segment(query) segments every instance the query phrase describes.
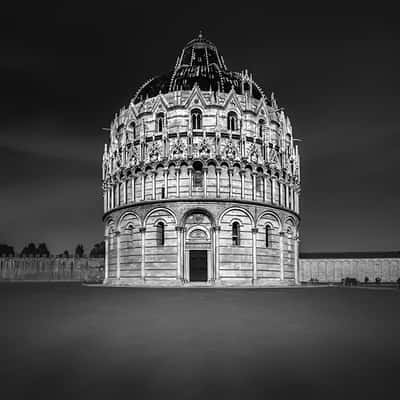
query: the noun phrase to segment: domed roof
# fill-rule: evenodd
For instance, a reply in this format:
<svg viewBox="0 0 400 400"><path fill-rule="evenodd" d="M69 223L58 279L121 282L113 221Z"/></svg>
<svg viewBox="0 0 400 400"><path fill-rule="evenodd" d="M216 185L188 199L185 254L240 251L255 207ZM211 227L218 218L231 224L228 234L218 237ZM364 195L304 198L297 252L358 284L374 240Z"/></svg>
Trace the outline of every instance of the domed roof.
<svg viewBox="0 0 400 400"><path fill-rule="evenodd" d="M233 87L238 94L242 94L248 89L254 98L260 99L263 94L261 89L247 74L228 71L223 58L219 53L215 45L210 41L204 38L201 32L197 37L186 44L177 60L174 70L151 79L144 84L138 91L133 99L133 103L138 103L152 97L157 96L160 92L163 93L180 90L191 90L196 83L202 91L218 91L229 93Z"/></svg>

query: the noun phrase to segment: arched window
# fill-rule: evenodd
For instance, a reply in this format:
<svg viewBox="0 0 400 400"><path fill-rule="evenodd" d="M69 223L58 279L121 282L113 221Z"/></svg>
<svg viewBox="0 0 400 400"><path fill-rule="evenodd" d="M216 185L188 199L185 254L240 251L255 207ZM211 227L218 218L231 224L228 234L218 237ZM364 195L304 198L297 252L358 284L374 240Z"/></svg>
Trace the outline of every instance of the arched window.
<svg viewBox="0 0 400 400"><path fill-rule="evenodd" d="M117 131L119 135L122 134L123 128L124 128L124 124L121 124L117 127Z"/></svg>
<svg viewBox="0 0 400 400"><path fill-rule="evenodd" d="M267 248L271 246L271 226L267 225L265 227L265 247Z"/></svg>
<svg viewBox="0 0 400 400"><path fill-rule="evenodd" d="M158 132L162 132L164 128L164 113L159 113L158 115L157 113L156 124L156 128Z"/></svg>
<svg viewBox="0 0 400 400"><path fill-rule="evenodd" d="M263 136L265 121L262 119L260 119L258 123L258 125L259 137L262 138Z"/></svg>
<svg viewBox="0 0 400 400"><path fill-rule="evenodd" d="M113 250L114 248L114 230L112 229L110 229L108 237L109 237L109 250Z"/></svg>
<svg viewBox="0 0 400 400"><path fill-rule="evenodd" d="M136 123L133 121L132 121L129 126L132 132L133 139L137 138L136 137Z"/></svg>
<svg viewBox="0 0 400 400"><path fill-rule="evenodd" d="M258 195L262 195L263 185L263 179L262 175L257 175L256 178L256 192Z"/></svg>
<svg viewBox="0 0 400 400"><path fill-rule="evenodd" d="M239 222L233 222L232 227L232 245L237 246L241 245L240 244L240 227Z"/></svg>
<svg viewBox="0 0 400 400"><path fill-rule="evenodd" d="M192 129L194 130L198 130L202 129L202 113L199 109L195 109L191 111L191 115Z"/></svg>
<svg viewBox="0 0 400 400"><path fill-rule="evenodd" d="M193 165L193 187L196 187L201 188L203 185L203 175L202 166L201 162L195 162Z"/></svg>
<svg viewBox="0 0 400 400"><path fill-rule="evenodd" d="M227 126L228 130L234 131L238 130L238 119L236 113L232 111L231 110L228 114L227 119Z"/></svg>
<svg viewBox="0 0 400 400"><path fill-rule="evenodd" d="M163 246L165 242L165 227L163 222L158 222L156 226L156 233L157 245L159 246Z"/></svg>

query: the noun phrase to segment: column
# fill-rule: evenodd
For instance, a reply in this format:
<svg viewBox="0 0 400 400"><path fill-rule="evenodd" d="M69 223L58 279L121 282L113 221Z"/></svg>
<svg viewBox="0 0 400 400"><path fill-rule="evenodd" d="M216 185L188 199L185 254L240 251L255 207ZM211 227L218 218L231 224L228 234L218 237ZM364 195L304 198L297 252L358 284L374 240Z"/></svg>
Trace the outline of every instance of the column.
<svg viewBox="0 0 400 400"><path fill-rule="evenodd" d="M187 273L185 270L187 266L185 264L185 233L186 231L184 227L182 227L180 231L181 239L181 254L181 261L182 281L185 282L186 282L187 278Z"/></svg>
<svg viewBox="0 0 400 400"><path fill-rule="evenodd" d="M135 202L136 193L135 190L135 176L132 176L131 181L131 201L134 202Z"/></svg>
<svg viewBox="0 0 400 400"><path fill-rule="evenodd" d="M229 197L232 198L233 196L233 170L232 168L228 168L229 191Z"/></svg>
<svg viewBox="0 0 400 400"><path fill-rule="evenodd" d="M215 226L212 226L211 229L211 262L209 267L208 268L208 282L213 283L215 283L216 277L216 233Z"/></svg>
<svg viewBox="0 0 400 400"><path fill-rule="evenodd" d="M252 199L253 201L256 200L256 184L257 174L253 172L252 175Z"/></svg>
<svg viewBox="0 0 400 400"><path fill-rule="evenodd" d="M264 177L264 200L263 200L266 204L268 201L268 189L267 191L268 185L268 175L265 174Z"/></svg>
<svg viewBox="0 0 400 400"><path fill-rule="evenodd" d="M252 245L253 249L252 253L253 269L253 276L252 280L253 284L255 284L257 279L257 249L256 244L258 228L252 228Z"/></svg>
<svg viewBox="0 0 400 400"><path fill-rule="evenodd" d="M215 226L215 277L216 281L219 281L220 279L220 270L219 266L220 262L219 247L219 238L221 227L219 226Z"/></svg>
<svg viewBox="0 0 400 400"><path fill-rule="evenodd" d="M107 191L105 188L103 191L103 204L104 212L108 211L107 210Z"/></svg>
<svg viewBox="0 0 400 400"><path fill-rule="evenodd" d="M105 280L104 278L105 282L108 278L109 272L109 238L106 234L104 238L105 244Z"/></svg>
<svg viewBox="0 0 400 400"><path fill-rule="evenodd" d="M140 227L139 230L141 233L141 278L144 282L145 278L145 232L146 228L144 227Z"/></svg>
<svg viewBox="0 0 400 400"><path fill-rule="evenodd" d="M155 200L156 198L156 171L152 171L152 199Z"/></svg>
<svg viewBox="0 0 400 400"><path fill-rule="evenodd" d="M126 177L126 180L124 182L124 204L127 204L128 202L128 180Z"/></svg>
<svg viewBox="0 0 400 400"><path fill-rule="evenodd" d="M245 171L241 170L240 172L241 182L241 199L244 199L244 195L245 181L244 183L245 175Z"/></svg>
<svg viewBox="0 0 400 400"><path fill-rule="evenodd" d="M120 204L120 184L121 183L117 182L115 188L116 188L115 199L115 205L117 208Z"/></svg>
<svg viewBox="0 0 400 400"><path fill-rule="evenodd" d="M168 156L167 143L167 136L165 132L163 135L163 158L166 158Z"/></svg>
<svg viewBox="0 0 400 400"><path fill-rule="evenodd" d="M207 184L208 172L208 168L206 167L203 168L204 178L204 197L207 197Z"/></svg>
<svg viewBox="0 0 400 400"><path fill-rule="evenodd" d="M176 175L176 196L179 197L180 197L180 169L179 167L175 169Z"/></svg>
<svg viewBox="0 0 400 400"><path fill-rule="evenodd" d="M283 201L283 193L284 189L283 182L281 181L279 182L279 186L280 192L279 190L280 195L280 199L279 204L280 206L284 206Z"/></svg>
<svg viewBox="0 0 400 400"><path fill-rule="evenodd" d="M290 185L286 184L286 194L285 198L286 208L289 208L289 186Z"/></svg>
<svg viewBox="0 0 400 400"><path fill-rule="evenodd" d="M115 192L114 185L112 185L111 188L111 207L109 208L114 208L114 196Z"/></svg>
<svg viewBox="0 0 400 400"><path fill-rule="evenodd" d="M284 279L284 253L283 244L284 236L284 232L280 232L280 278L282 282Z"/></svg>
<svg viewBox="0 0 400 400"><path fill-rule="evenodd" d="M294 195L293 186L291 186L290 190L291 208L293 210L295 209L294 202Z"/></svg>
<svg viewBox="0 0 400 400"><path fill-rule="evenodd" d="M116 249L117 257L116 261L117 267L116 265L117 270L116 273L116 277L119 281L120 277L120 232L118 231L115 232L116 236Z"/></svg>
<svg viewBox="0 0 400 400"><path fill-rule="evenodd" d="M275 198L274 200L275 192L275 177L273 176L271 176L271 204L275 204Z"/></svg>
<svg viewBox="0 0 400 400"><path fill-rule="evenodd" d="M181 283L183 279L182 266L183 265L181 255L181 235L182 227L178 226L176 226L175 229L177 233L177 274L176 278L178 282L179 280Z"/></svg>
<svg viewBox="0 0 400 400"><path fill-rule="evenodd" d="M167 200L168 196L168 169L167 167L163 169L164 173L164 185L165 197Z"/></svg>
<svg viewBox="0 0 400 400"><path fill-rule="evenodd" d="M221 169L220 167L216 167L216 197L219 198L220 196L220 179Z"/></svg>
<svg viewBox="0 0 400 400"><path fill-rule="evenodd" d="M294 251L295 261L295 283L298 284L299 284L299 244L299 236L295 236L294 241L295 239L295 244L294 242L295 247Z"/></svg>
<svg viewBox="0 0 400 400"><path fill-rule="evenodd" d="M188 190L189 194L189 198L193 197L192 196L192 186L193 184L192 179L192 175L193 167L191 166L189 166L188 169L189 185Z"/></svg>
<svg viewBox="0 0 400 400"><path fill-rule="evenodd" d="M120 198L119 205L122 205L124 200L125 195L124 188L125 190L125 185L123 180L120 184L120 192L122 189L122 195L120 195Z"/></svg>
<svg viewBox="0 0 400 400"><path fill-rule="evenodd" d="M141 172L141 200L144 201L145 199L145 172Z"/></svg>

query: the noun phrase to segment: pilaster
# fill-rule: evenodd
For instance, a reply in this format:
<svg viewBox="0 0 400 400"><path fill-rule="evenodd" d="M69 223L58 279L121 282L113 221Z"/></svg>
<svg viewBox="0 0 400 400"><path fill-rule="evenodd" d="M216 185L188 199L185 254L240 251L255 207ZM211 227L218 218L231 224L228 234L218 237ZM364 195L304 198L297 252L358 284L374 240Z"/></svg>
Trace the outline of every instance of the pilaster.
<svg viewBox="0 0 400 400"><path fill-rule="evenodd" d="M284 251L283 244L285 232L281 231L280 234L280 280L283 281L284 279Z"/></svg>
<svg viewBox="0 0 400 400"><path fill-rule="evenodd" d="M116 273L116 277L119 281L120 277L120 231L116 231L115 233L116 237L116 269L117 267Z"/></svg>
<svg viewBox="0 0 400 400"><path fill-rule="evenodd" d="M254 285L257 279L257 249L256 244L258 228L252 228L252 256L253 270L253 274L252 281Z"/></svg>
<svg viewBox="0 0 400 400"><path fill-rule="evenodd" d="M139 231L141 234L141 278L144 282L145 278L145 233L146 229L145 227L141 227L140 226Z"/></svg>

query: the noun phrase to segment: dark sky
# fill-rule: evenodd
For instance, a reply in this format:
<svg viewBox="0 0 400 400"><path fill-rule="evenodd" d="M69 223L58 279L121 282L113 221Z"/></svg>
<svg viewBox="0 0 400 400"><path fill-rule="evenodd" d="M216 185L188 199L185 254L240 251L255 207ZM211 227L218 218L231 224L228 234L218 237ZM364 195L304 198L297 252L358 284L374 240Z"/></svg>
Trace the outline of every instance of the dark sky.
<svg viewBox="0 0 400 400"><path fill-rule="evenodd" d="M171 3L145 2L141 7L135 2L70 2L16 3L15 9L2 9L0 75L0 178L0 241L12 245L19 251L28 241L45 241L53 253L73 248L81 241L87 249L103 238L101 182L101 156L108 135L100 129L108 126L115 112L125 105L144 81L172 68L182 47L202 29L206 37L216 43L230 70L238 71L248 68L267 94L275 92L279 105L284 106L293 124L295 137L301 138L302 176L301 214L302 218L301 250L306 251L344 251L399 250L400 196L398 153L400 146L400 39L397 14L385 8L387 15L379 15L379 6L364 15L336 5L334 10L345 10L349 15L312 15L313 8L291 9L287 3L263 3L265 8L248 5L234 6L234 2L189 2L186 8Z"/></svg>

